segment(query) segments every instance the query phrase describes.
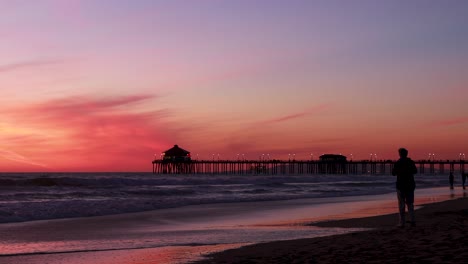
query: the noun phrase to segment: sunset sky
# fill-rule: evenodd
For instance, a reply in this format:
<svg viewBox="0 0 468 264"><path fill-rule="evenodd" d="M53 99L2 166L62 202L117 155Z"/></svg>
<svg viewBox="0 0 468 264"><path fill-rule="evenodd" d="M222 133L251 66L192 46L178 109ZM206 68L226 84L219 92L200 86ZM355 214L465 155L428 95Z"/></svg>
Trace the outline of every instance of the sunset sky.
<svg viewBox="0 0 468 264"><path fill-rule="evenodd" d="M149 1L13 0L0 2L0 171L150 171L153 157L176 144L207 160L217 153L224 159L234 159L239 152L252 159L267 153L273 158L286 159L290 153L296 154L296 159L316 158L323 153L339 153L359 159L368 159L370 153L376 153L379 159L396 159L398 147L406 147L414 159L427 158L429 153L435 153L435 159L459 159L459 153L468 153L468 1L459 0L437 1L263 1L249 0L227 1Z"/></svg>

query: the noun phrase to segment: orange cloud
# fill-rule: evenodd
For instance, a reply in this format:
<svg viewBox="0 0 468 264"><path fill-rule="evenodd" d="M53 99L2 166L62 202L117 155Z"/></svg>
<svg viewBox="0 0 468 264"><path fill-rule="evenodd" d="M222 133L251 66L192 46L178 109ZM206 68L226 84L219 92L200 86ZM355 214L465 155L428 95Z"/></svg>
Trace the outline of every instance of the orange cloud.
<svg viewBox="0 0 468 264"><path fill-rule="evenodd" d="M158 98L148 95L138 95L99 99L88 97L71 97L24 106L7 109L3 111L6 122L0 124L1 143L5 148L0 155L16 162L34 164L43 167L49 167L53 170L108 171L147 171L155 149L160 149L171 145L178 132L167 124L165 119L171 115L168 109L137 111L138 107L145 102L152 102ZM45 170L38 167L37 170Z"/></svg>

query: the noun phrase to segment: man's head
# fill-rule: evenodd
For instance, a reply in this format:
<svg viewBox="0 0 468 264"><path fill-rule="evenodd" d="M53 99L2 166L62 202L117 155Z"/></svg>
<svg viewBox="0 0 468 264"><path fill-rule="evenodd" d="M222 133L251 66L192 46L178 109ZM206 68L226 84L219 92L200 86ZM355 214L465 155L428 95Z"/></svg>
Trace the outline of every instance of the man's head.
<svg viewBox="0 0 468 264"><path fill-rule="evenodd" d="M406 158L408 155L408 150L404 148L401 148L397 151L399 152L399 156L402 158Z"/></svg>

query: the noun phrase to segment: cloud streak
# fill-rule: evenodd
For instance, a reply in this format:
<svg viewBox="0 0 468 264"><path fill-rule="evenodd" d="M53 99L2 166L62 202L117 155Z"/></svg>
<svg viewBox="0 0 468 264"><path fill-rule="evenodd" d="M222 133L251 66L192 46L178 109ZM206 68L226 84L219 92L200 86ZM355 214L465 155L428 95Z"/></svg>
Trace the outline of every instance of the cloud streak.
<svg viewBox="0 0 468 264"><path fill-rule="evenodd" d="M85 116L96 115L101 114L107 111L115 111L123 107L130 107L149 100L157 98L152 95L135 95L133 96L116 97L106 98L90 98L85 96L81 96L70 97L53 100L47 102L29 106L21 109L25 114L29 112L36 112L43 113L43 115L51 117L56 117L77 118Z"/></svg>
<svg viewBox="0 0 468 264"><path fill-rule="evenodd" d="M99 171L110 170L127 171L131 170L138 171L145 170L156 149L164 148L171 145L178 131L172 128L165 120L172 115L168 109L156 109L139 110L144 102L152 102L158 97L151 95L136 95L107 98L79 97L71 97L47 101L3 111L9 122L3 124L9 132L0 132L3 137L2 143L10 152L2 152L2 156L18 162L25 162L33 158L38 156L36 164L50 165L55 170L89 170ZM13 155L13 153L27 153L22 155Z"/></svg>
<svg viewBox="0 0 468 264"><path fill-rule="evenodd" d="M460 117L458 118L454 118L450 119L440 120L429 123L430 126L437 127L442 127L453 126L468 123L468 117Z"/></svg>
<svg viewBox="0 0 468 264"><path fill-rule="evenodd" d="M40 67L57 64L62 62L64 61L58 60L33 60L29 61L26 61L15 63L0 65L0 73L6 73L15 71L20 70L32 68Z"/></svg>
<svg viewBox="0 0 468 264"><path fill-rule="evenodd" d="M231 126L226 129L220 129L221 133L210 133L201 141L210 141L212 145L217 145L217 152L226 153L242 153L257 157L258 153L268 153L276 155L280 153L288 153L285 149L292 148L301 151L301 146L322 144L333 145L338 141L342 144L342 138L327 138L319 137L313 142L305 137L303 131L298 131L295 137L285 136L279 125L295 125L293 122L305 118L316 116L331 108L332 104L328 103L314 106L299 112L283 115L261 120L254 122L250 121L242 126L236 124ZM214 150L205 149L205 146L200 146L205 152ZM297 140L307 140L298 145ZM307 151L310 153L310 146ZM290 147L286 146L290 143Z"/></svg>
<svg viewBox="0 0 468 264"><path fill-rule="evenodd" d="M1 157L8 160L29 165L37 166L45 168L49 168L45 164L39 163L32 160L24 156L19 154L12 151L7 150L3 149L0 149L0 157Z"/></svg>
<svg viewBox="0 0 468 264"><path fill-rule="evenodd" d="M323 104L316 106L305 111L291 114L283 116L273 118L261 121L260 121L256 124L264 125L280 123L285 122L292 120L301 118L309 115L321 113L323 111L329 108L331 106L328 104Z"/></svg>

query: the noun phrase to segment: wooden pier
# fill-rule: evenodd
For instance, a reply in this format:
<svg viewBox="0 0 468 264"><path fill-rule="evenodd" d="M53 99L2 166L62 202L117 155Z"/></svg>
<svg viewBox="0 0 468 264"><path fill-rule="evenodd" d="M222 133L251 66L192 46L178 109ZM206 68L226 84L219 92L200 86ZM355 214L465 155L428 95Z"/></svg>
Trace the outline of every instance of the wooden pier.
<svg viewBox="0 0 468 264"><path fill-rule="evenodd" d="M261 174L268 175L328 174L360 174L387 175L391 174L395 161L389 160L373 161L367 160L340 162L325 162L317 160L236 160L196 160L177 162L158 160L153 160L153 174L212 174L235 175L257 175ZM415 162L418 169L418 174L448 174L449 172L458 173L465 173L466 160L419 160Z"/></svg>

